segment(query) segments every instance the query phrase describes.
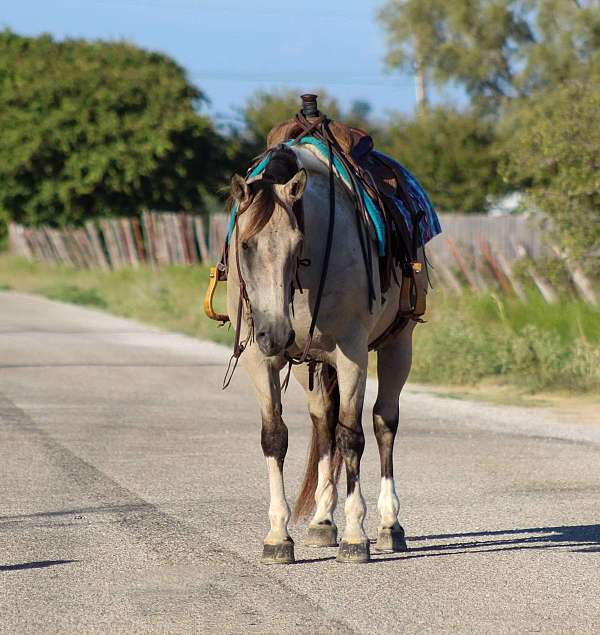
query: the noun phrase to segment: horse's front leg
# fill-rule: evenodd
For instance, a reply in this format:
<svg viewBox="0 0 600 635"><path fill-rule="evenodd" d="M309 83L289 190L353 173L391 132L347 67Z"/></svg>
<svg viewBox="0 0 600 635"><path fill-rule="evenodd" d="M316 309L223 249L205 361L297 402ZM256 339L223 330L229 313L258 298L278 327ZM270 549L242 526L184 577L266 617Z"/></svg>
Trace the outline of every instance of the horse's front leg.
<svg viewBox="0 0 600 635"><path fill-rule="evenodd" d="M264 541L262 564L287 564L295 562L294 555L294 543L288 532L288 524L290 517L290 508L286 499L283 474L283 467L288 445L288 430L282 418L281 390L279 373L282 365L278 360L265 358L251 347L244 353L246 357L244 365L254 384L260 406L262 422L261 435L261 444L266 461L269 482L270 496L269 515L270 529Z"/></svg>
<svg viewBox="0 0 600 635"><path fill-rule="evenodd" d="M340 562L352 562L359 563L368 562L370 558L369 541L362 525L366 514L366 505L360 488L360 464L365 444L362 426L362 414L367 372L368 355L366 340L363 346L355 341L338 348L336 355L336 362L340 394L340 410L339 419L336 429L336 443L342 454L346 468L347 488L347 496L345 504L346 523L336 559Z"/></svg>

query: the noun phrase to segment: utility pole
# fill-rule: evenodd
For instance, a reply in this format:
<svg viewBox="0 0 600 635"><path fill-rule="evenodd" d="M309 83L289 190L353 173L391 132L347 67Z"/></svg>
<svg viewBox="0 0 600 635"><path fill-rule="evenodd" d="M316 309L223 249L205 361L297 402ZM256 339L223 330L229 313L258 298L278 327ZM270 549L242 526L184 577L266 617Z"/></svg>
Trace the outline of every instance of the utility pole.
<svg viewBox="0 0 600 635"><path fill-rule="evenodd" d="M416 98L417 112L420 116L426 114L428 110L428 100L426 80L426 66L419 36L416 36L414 43L415 64Z"/></svg>
<svg viewBox="0 0 600 635"><path fill-rule="evenodd" d="M428 104L429 106L427 91L425 66L419 59L416 64L416 73L415 77L416 83L416 101L418 114L426 114L428 110Z"/></svg>

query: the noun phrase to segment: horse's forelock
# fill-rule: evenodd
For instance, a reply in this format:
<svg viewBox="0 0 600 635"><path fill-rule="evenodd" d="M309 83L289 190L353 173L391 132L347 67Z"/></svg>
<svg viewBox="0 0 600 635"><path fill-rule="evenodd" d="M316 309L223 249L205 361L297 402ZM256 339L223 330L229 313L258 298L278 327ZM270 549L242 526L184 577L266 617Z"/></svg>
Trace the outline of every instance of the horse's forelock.
<svg viewBox="0 0 600 635"><path fill-rule="evenodd" d="M254 236L263 229L270 219L275 208L275 196L271 185L264 185L259 188L257 192L253 195L253 199L245 214L247 214L247 221L241 236L242 241L248 240Z"/></svg>
<svg viewBox="0 0 600 635"><path fill-rule="evenodd" d="M248 240L261 231L270 219L275 208L276 197L272 187L276 184L285 184L296 175L299 169L295 154L286 146L282 145L275 149L263 173L262 178L250 184L253 199L246 212L248 216L248 221L245 225L241 240Z"/></svg>

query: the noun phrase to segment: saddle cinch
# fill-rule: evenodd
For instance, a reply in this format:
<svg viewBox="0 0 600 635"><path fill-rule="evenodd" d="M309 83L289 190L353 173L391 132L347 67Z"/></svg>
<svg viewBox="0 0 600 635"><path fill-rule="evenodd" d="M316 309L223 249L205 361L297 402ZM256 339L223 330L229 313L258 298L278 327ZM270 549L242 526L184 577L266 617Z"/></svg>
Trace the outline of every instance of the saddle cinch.
<svg viewBox="0 0 600 635"><path fill-rule="evenodd" d="M365 230L369 231L372 221L361 197L356 194L362 188L377 205L383 219L386 242L385 254L379 256L380 283L382 294L388 290L393 279L401 288L397 317L387 330L369 346L375 350L388 338L399 331L411 320L420 321L426 309L426 297L427 279L423 264L419 259L419 249L424 247L425 239L419 234L424 211L413 200L402 166L375 150L372 137L363 130L330 120L318 111L316 95L302 95L302 110L293 118L274 127L267 136L267 145L269 149L281 144L294 144L306 137L315 137L325 143L350 175L351 188ZM205 313L212 319L224 322L228 320L228 316L216 313L212 307L212 300L217 282L226 279L225 268L222 261L219 266L211 268L209 287L204 302ZM370 240L364 240L363 255L367 271L371 271L373 257ZM369 303L370 307L376 295L370 275ZM397 277L396 270L401 271L401 281ZM399 209L399 201L403 207L404 215Z"/></svg>

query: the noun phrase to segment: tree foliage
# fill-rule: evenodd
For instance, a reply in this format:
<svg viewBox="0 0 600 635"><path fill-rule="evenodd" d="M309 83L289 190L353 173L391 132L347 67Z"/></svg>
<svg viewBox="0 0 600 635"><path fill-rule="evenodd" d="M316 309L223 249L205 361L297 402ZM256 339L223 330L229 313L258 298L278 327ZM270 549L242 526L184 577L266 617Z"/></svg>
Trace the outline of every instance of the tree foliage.
<svg viewBox="0 0 600 635"><path fill-rule="evenodd" d="M496 110L504 98L521 97L549 84L564 80L599 62L600 40L600 3L596 0L389 0L378 16L387 33L388 47L387 64L392 68L412 68L421 63L425 65L428 78L439 86L452 82L463 86L474 105Z"/></svg>
<svg viewBox="0 0 600 635"><path fill-rule="evenodd" d="M575 80L540 93L515 106L503 125L507 148L506 178L515 183L522 183L533 204L552 219L557 236L572 255L598 262L600 257L600 127L597 122L600 109L600 89L597 84Z"/></svg>
<svg viewBox="0 0 600 635"><path fill-rule="evenodd" d="M499 157L495 149L495 136L493 127L474 112L463 113L452 109L438 108L418 117L393 119L379 134L378 148L394 157L409 168L422 183L438 209L444 212L477 213L485 212L494 196L502 194L508 187L498 172Z"/></svg>
<svg viewBox="0 0 600 635"><path fill-rule="evenodd" d="M202 207L204 192L216 187L223 165L221 142L210 120L195 111L205 100L204 95L188 83L183 70L165 55L146 51L125 43L88 42L81 40L54 41L51 37L27 38L5 31L0 33L0 189L0 212L15 220L32 223L77 223L88 217L108 213L134 213L145 207L176 209Z"/></svg>
<svg viewBox="0 0 600 635"><path fill-rule="evenodd" d="M424 65L428 78L440 86L452 81L463 85L471 99L478 102L493 102L515 89L514 75L515 67L523 53L523 47L534 40L526 15L526 3L522 0L389 0L380 13L379 17L386 31L388 44L387 64L392 68L406 68Z"/></svg>

